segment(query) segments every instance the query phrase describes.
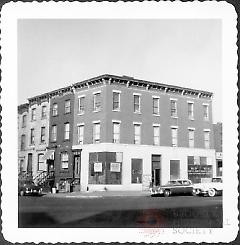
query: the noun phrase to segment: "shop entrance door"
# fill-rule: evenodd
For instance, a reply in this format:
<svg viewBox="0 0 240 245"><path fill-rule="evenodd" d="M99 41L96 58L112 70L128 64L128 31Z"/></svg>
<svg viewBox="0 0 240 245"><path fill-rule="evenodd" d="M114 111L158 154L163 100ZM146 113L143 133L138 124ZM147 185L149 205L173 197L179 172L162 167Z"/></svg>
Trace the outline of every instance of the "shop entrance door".
<svg viewBox="0 0 240 245"><path fill-rule="evenodd" d="M154 155L156 154L152 155L152 184L153 186L157 186L161 184L161 155Z"/></svg>

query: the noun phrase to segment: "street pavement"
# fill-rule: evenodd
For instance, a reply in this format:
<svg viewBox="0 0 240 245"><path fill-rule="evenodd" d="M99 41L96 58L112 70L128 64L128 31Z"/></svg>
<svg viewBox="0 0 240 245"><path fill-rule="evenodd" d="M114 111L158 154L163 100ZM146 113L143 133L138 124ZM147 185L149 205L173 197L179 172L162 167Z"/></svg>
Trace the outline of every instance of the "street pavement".
<svg viewBox="0 0 240 245"><path fill-rule="evenodd" d="M195 228L218 228L222 227L222 197L202 197L186 196L164 197L151 197L148 192L112 192L92 192L47 194L41 197L19 197L19 227L58 227L105 228L173 228L181 227L182 228L188 227Z"/></svg>

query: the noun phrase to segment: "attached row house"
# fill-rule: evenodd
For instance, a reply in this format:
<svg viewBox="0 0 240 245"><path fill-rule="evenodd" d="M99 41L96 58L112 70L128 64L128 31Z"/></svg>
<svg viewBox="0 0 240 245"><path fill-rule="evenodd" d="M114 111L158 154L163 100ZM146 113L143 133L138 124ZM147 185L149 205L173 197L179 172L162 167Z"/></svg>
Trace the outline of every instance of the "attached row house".
<svg viewBox="0 0 240 245"><path fill-rule="evenodd" d="M29 121L28 132L28 137L31 141L32 128L34 131L34 147L28 143L28 151L26 157L28 167L28 154L33 154L32 163L33 178L38 182L48 181L49 186L56 186L59 191L73 190L77 191L96 190L141 190L146 189L151 185L163 184L172 179L187 178L196 183L216 175L216 162L213 135L212 110L212 93L204 91L135 79L131 77L109 75L108 74L76 83L68 87L60 89L29 99L28 116L32 117L32 110L36 109L36 121ZM43 122L39 114L42 106L46 106L47 120ZM41 144L41 127L46 127L46 145ZM44 167L39 168L39 153L42 161ZM44 103L43 98L47 99Z"/></svg>

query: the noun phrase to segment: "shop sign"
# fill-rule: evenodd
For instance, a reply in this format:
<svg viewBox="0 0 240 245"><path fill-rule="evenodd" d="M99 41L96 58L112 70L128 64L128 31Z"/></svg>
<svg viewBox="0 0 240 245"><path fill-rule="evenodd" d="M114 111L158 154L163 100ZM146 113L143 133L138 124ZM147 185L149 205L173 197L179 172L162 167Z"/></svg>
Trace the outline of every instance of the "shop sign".
<svg viewBox="0 0 240 245"><path fill-rule="evenodd" d="M191 175L210 175L212 172L212 165L189 165L188 168L188 174Z"/></svg>
<svg viewBox="0 0 240 245"><path fill-rule="evenodd" d="M120 172L120 163L116 162L112 162L111 164L110 162L110 171L113 172Z"/></svg>
<svg viewBox="0 0 240 245"><path fill-rule="evenodd" d="M102 172L102 162L95 162L94 165L94 172Z"/></svg>

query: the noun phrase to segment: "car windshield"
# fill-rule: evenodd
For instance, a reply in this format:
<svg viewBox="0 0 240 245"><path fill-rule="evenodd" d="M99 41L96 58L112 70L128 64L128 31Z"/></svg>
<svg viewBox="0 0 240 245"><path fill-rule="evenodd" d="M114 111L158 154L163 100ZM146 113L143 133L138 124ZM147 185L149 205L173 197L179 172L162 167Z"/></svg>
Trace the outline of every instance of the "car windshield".
<svg viewBox="0 0 240 245"><path fill-rule="evenodd" d="M214 183L218 182L216 183L220 182L221 184L222 180L221 178L212 178L212 182L216 182Z"/></svg>

